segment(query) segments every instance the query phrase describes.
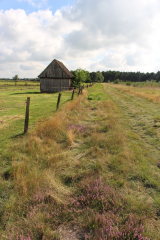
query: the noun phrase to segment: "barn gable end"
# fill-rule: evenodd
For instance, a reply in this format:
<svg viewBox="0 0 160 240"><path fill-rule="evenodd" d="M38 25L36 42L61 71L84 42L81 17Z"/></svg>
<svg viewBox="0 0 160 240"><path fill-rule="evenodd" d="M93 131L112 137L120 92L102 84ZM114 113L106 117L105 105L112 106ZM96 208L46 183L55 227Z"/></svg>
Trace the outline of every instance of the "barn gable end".
<svg viewBox="0 0 160 240"><path fill-rule="evenodd" d="M64 65L64 64L59 61L55 59L48 65L48 67L37 77L44 78L61 79L69 79L73 78L73 76L69 71Z"/></svg>
<svg viewBox="0 0 160 240"><path fill-rule="evenodd" d="M38 76L40 79L40 91L46 93L51 93L58 92L71 89L70 88L71 82L71 79L74 77L64 65L63 63L55 59L47 66L47 68Z"/></svg>

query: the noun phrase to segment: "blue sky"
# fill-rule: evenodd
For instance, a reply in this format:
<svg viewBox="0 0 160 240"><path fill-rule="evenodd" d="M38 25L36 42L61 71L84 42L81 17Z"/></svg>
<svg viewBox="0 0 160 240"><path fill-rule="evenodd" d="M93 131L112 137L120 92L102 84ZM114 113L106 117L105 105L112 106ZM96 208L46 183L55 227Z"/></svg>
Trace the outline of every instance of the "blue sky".
<svg viewBox="0 0 160 240"><path fill-rule="evenodd" d="M20 78L29 77L37 77L53 59L57 59L63 62L67 66L69 70L74 70L80 68L90 71L105 71L109 70L126 71L156 72L160 70L160 32L158 31L160 24L160 0L98 0L4 0L0 0L0 77L12 77L17 74Z"/></svg>
<svg viewBox="0 0 160 240"><path fill-rule="evenodd" d="M28 14L34 11L43 10L49 8L53 13L58 9L59 9L64 6L70 6L73 4L74 0L53 0L39 1L34 0L36 1L14 0L0 0L0 9L4 11L11 9L11 8L16 10L17 9L24 9L26 12Z"/></svg>

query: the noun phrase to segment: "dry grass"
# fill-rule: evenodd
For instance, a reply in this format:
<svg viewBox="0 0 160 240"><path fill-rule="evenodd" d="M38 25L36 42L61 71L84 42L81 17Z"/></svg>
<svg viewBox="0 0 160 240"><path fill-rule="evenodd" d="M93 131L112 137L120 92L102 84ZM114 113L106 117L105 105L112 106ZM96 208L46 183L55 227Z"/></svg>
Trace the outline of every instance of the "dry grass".
<svg viewBox="0 0 160 240"><path fill-rule="evenodd" d="M118 84L119 85L112 85L112 87L115 86L113 87L125 93L127 93L133 96L136 96L141 97L147 99L148 99L154 103L159 103L160 101L160 89L151 87L147 87L143 88L138 87L126 86Z"/></svg>
<svg viewBox="0 0 160 240"><path fill-rule="evenodd" d="M63 162L68 155L69 148L74 144L74 134L71 129L67 130L67 125L71 122L76 124L79 115L83 108L82 103L84 100L86 93L84 90L85 94L74 101L75 102L67 103L62 110L57 112L55 116L47 120L36 125L35 132L28 134L25 139L19 141L14 148L15 150L12 160L13 173L14 183L15 192L23 197L25 197L33 192L36 192L39 187L44 185L48 183L48 179L46 182L46 173L47 169L60 168L58 162ZM42 173L45 171L45 174ZM60 171L60 169L57 170Z"/></svg>
<svg viewBox="0 0 160 240"><path fill-rule="evenodd" d="M72 130L71 129L67 131L68 138L68 142L69 146L72 146L74 143L74 135Z"/></svg>
<svg viewBox="0 0 160 240"><path fill-rule="evenodd" d="M3 235L7 232L11 232L11 228L16 225L20 227L14 229L13 235L18 233L22 225L24 228L24 218L26 221L26 207L28 203L32 207L33 196L40 192L45 190L45 195L46 206L49 201L54 202L55 206L63 203L68 204L82 180L87 182L91 179L97 179L101 176L108 185L116 187L117 191L123 192L130 199L126 207L126 213L131 212L135 213L141 216L145 215L151 221L155 212L152 202L144 202L143 196L148 196L146 188L145 188L137 171L137 165L141 173L143 166L139 165L142 160L137 158L138 152L137 148L132 149L128 143L129 140L120 119L119 110L113 101L105 97L104 101L87 102L87 91L84 91L83 95L78 97L72 102L66 103L61 110L47 120L36 125L34 132L29 134L18 142L13 148L11 167L8 171L9 181L11 181L14 191L11 198L14 201L8 201L4 210L2 219L3 223L7 223L6 228L2 231ZM48 226L42 212L39 212L37 216L40 225L45 225L45 234L48 234L46 239L58 239L53 237L53 229L55 230L57 225ZM63 222L63 224L70 224L70 219L62 219L57 219L58 225ZM137 180L139 188L135 188L132 179L133 175L141 180ZM157 228L160 229L160 224L151 230L154 236ZM75 224L78 225L80 220L78 218ZM152 214L148 207L152 206ZM73 129L67 127L73 125ZM142 211L138 211L142 205ZM10 213L13 217L10 219ZM39 239L34 237L33 239Z"/></svg>
<svg viewBox="0 0 160 240"><path fill-rule="evenodd" d="M0 124L0 129L6 128L8 125L5 121L1 121Z"/></svg>
<svg viewBox="0 0 160 240"><path fill-rule="evenodd" d="M25 117L22 115L10 115L8 116L4 116L1 118L0 119L0 129L3 129L7 127L13 123L13 121L16 121Z"/></svg>

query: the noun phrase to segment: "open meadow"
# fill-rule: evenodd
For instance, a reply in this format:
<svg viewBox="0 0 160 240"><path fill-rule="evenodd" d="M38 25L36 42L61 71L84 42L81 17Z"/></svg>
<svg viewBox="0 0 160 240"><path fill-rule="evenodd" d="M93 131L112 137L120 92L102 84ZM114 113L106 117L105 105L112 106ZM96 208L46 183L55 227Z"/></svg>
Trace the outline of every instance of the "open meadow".
<svg viewBox="0 0 160 240"><path fill-rule="evenodd" d="M0 142L1 146L0 159L0 231L1 239L18 240L73 240L84 239L88 240L135 239L152 239L156 240L160 239L160 135L160 92L159 88L136 87L107 83L102 84L98 83L88 89L84 89L82 95L77 96L71 101L71 91L62 93L62 103L60 108L56 113L57 94L39 94L39 86L0 86ZM22 135L24 127L25 101L30 95L31 99L29 131L26 135Z"/></svg>
<svg viewBox="0 0 160 240"><path fill-rule="evenodd" d="M56 107L58 94L40 94L40 82L17 82L16 84L12 81L0 81L0 139L0 150L6 143L10 144L10 140L14 140L19 135L23 134L24 130L24 124L26 107L26 103L27 97L30 97L30 112L29 129L31 130L35 127L35 122L51 116L56 111ZM65 102L71 98L71 92L66 92L62 94L61 103Z"/></svg>

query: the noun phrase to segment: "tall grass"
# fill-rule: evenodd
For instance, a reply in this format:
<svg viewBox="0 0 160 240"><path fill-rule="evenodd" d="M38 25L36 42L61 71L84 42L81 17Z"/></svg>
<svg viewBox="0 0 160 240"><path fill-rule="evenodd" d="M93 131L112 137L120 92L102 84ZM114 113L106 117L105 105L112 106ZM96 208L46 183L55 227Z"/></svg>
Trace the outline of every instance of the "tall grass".
<svg viewBox="0 0 160 240"><path fill-rule="evenodd" d="M73 226L76 226L84 239L149 239L149 235L147 227L147 221L152 218L155 213L155 209L152 203L145 202L141 195L145 189L142 185L138 191L132 185L131 176L139 177L139 184L143 184L140 177L142 168L139 164L141 161L128 145L128 138L120 119L119 112L115 103L106 96L103 90L103 86L98 84L89 90L93 100L87 101L87 91L73 101L65 104L61 110L57 112L54 116L36 125L35 131L20 139L15 144L11 153L10 160L10 166L1 173L1 180L5 185L8 193L1 215L1 234L10 240L61 239L62 233L58 230L60 226L66 226L74 232ZM101 100L97 100L98 93L101 93ZM137 164L139 167L139 172L137 172Z"/></svg>
<svg viewBox="0 0 160 240"><path fill-rule="evenodd" d="M144 82L132 82L132 85L135 87L160 87L160 82L156 82L155 80L149 80L151 81L148 80Z"/></svg>
<svg viewBox="0 0 160 240"><path fill-rule="evenodd" d="M115 88L125 93L127 93L133 96L137 96L143 98L148 99L152 102L155 103L159 103L160 101L160 89L158 84L152 85L145 83L147 84L138 84L134 85L136 86L135 88L133 84L132 86L127 86L120 84L122 85L114 85L114 89Z"/></svg>

